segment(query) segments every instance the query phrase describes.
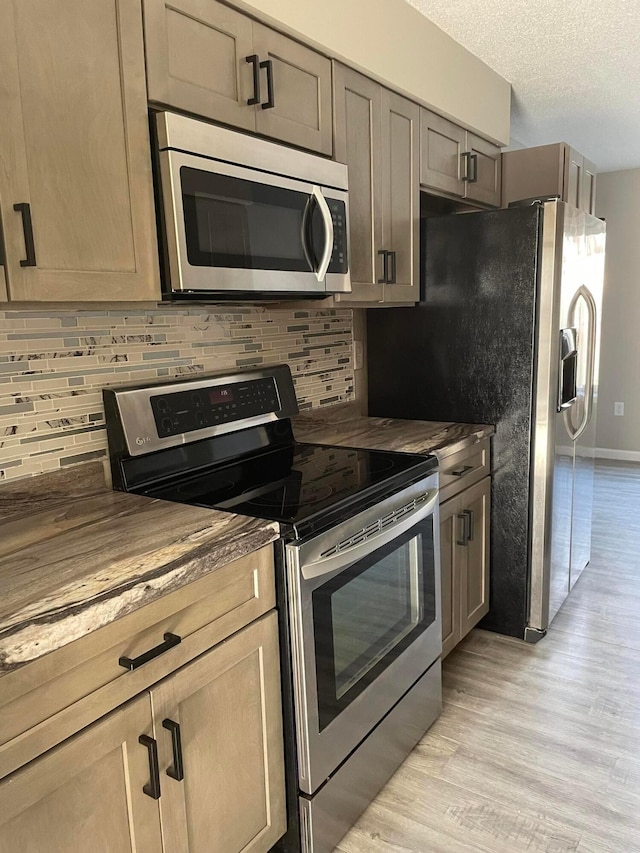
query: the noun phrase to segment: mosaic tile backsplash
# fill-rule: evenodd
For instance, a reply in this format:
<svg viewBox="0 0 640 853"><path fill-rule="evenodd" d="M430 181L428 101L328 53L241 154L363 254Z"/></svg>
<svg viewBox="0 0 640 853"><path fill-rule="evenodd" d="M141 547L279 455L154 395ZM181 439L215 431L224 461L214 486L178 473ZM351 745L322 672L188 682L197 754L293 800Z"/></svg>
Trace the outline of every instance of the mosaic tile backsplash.
<svg viewBox="0 0 640 853"><path fill-rule="evenodd" d="M354 397L352 312L347 309L291 310L250 306L213 306L188 310L159 305L154 309L72 311L0 311L0 480L25 477L106 456L106 437L101 389L105 386L231 368L282 363L290 364L301 411L347 401Z"/></svg>

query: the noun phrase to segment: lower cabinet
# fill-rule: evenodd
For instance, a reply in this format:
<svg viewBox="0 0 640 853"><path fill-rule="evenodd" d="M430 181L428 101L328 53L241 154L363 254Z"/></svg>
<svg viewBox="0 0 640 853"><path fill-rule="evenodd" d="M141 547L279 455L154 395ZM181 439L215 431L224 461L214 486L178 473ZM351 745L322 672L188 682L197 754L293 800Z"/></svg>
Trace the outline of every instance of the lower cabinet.
<svg viewBox="0 0 640 853"><path fill-rule="evenodd" d="M489 610L489 548L490 526L490 477L486 477L440 505L440 521L443 659Z"/></svg>
<svg viewBox="0 0 640 853"><path fill-rule="evenodd" d="M0 853L78 853L88 850L148 853L210 853L266 853L286 829L277 617L274 610L105 717L0 782Z"/></svg>

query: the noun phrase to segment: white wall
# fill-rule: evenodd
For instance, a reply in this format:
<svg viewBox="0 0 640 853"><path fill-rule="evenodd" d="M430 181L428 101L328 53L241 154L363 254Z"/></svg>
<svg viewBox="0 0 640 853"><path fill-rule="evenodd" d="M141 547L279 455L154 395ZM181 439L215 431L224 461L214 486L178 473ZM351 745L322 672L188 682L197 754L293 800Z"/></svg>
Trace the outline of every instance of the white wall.
<svg viewBox="0 0 640 853"><path fill-rule="evenodd" d="M365 72L418 99L442 113L502 145L509 143L510 103L510 84L403 0L240 0L236 4L261 18L301 36L334 57L345 59Z"/></svg>
<svg viewBox="0 0 640 853"><path fill-rule="evenodd" d="M607 233L601 351L600 389L597 430L597 447L616 451L620 458L640 459L640 169L599 174L597 180L597 215L606 219ZM614 401L625 402L625 413L623 417L613 416Z"/></svg>

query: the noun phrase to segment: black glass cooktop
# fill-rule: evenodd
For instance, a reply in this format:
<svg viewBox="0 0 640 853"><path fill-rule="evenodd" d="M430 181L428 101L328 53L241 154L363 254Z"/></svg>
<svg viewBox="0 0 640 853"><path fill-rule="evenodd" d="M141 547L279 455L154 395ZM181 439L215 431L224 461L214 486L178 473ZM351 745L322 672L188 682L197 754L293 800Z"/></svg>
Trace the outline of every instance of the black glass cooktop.
<svg viewBox="0 0 640 853"><path fill-rule="evenodd" d="M170 484L144 491L150 496L209 508L232 511L239 514L263 518L298 527L304 522L306 527L315 527L314 519L323 518L344 511L345 517L353 511L353 503L361 503L369 496L380 499L382 492L395 491L436 469L436 458L412 454L297 443L292 443L188 477L182 476Z"/></svg>

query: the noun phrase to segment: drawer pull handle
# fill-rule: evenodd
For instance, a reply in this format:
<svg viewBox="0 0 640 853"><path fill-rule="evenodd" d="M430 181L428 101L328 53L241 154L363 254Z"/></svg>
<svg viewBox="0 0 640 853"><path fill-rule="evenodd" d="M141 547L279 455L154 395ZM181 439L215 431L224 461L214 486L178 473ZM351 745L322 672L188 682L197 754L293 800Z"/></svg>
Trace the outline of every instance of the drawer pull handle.
<svg viewBox="0 0 640 853"><path fill-rule="evenodd" d="M181 643L181 637L172 633L168 632L164 634L164 640L162 643L133 659L125 656L119 658L119 665L128 670L132 671L147 663L165 652Z"/></svg>
<svg viewBox="0 0 640 853"><path fill-rule="evenodd" d="M450 473L454 476L462 476L472 470L474 466L470 465L465 465L460 468L452 469Z"/></svg>
<svg viewBox="0 0 640 853"><path fill-rule="evenodd" d="M162 724L164 728L170 731L172 739L173 761L173 765L166 769L167 775L177 781L182 781L184 778L184 770L182 750L180 725L174 721L168 718L163 720Z"/></svg>
<svg viewBox="0 0 640 853"><path fill-rule="evenodd" d="M150 778L150 782L143 786L143 792L148 796L156 800L161 797L157 743L155 739L144 734L139 737L138 742L146 748L148 752Z"/></svg>

